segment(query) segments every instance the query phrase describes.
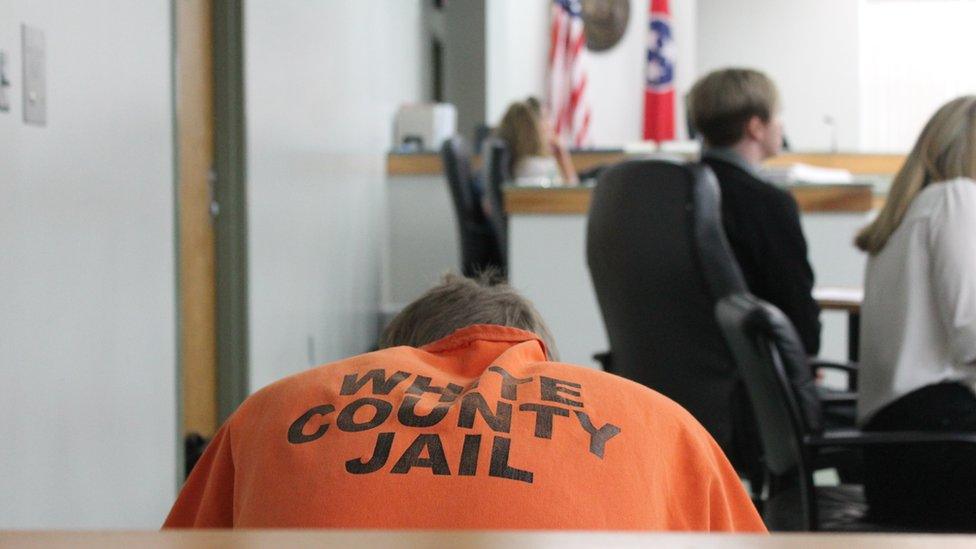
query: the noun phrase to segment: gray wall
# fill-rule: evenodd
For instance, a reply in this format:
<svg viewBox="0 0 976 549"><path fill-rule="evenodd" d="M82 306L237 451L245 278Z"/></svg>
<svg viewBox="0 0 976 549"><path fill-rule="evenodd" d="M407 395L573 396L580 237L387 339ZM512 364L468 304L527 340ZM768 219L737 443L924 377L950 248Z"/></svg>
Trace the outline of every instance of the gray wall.
<svg viewBox="0 0 976 549"><path fill-rule="evenodd" d="M421 100L425 54L421 1L385 0L356 1L252 0L245 4L246 91L248 128L248 163L251 390L313 365L366 351L375 340L380 297L380 261L386 222L385 157L391 144L393 114L400 103Z"/></svg>
<svg viewBox="0 0 976 549"><path fill-rule="evenodd" d="M443 10L444 36L444 73L445 101L456 106L458 114L458 132L470 140L473 136L476 125L486 121L486 58L485 37L486 33L485 0L462 0L449 2Z"/></svg>
<svg viewBox="0 0 976 549"><path fill-rule="evenodd" d="M0 50L7 51L12 109L0 117L0 342L0 528L158 528L175 496L177 473L174 234L170 1L89 0L81 3L50 0L0 0ZM47 45L48 126L26 126L21 119L21 22L43 29Z"/></svg>
<svg viewBox="0 0 976 549"><path fill-rule="evenodd" d="M724 0L698 0L697 27L697 67L699 74L727 66L749 66L765 71L777 82L783 101L785 130L794 150L828 150L831 144L831 130L824 122L824 115L831 115L836 121L838 143L841 150L856 150L859 146L860 109L859 42L859 20L862 0L746 0L735 2Z"/></svg>

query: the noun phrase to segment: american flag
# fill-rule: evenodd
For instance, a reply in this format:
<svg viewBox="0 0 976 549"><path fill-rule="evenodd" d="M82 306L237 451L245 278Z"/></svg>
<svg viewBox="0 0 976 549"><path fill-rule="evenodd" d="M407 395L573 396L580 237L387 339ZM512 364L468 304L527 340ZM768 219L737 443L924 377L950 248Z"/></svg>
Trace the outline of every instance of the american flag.
<svg viewBox="0 0 976 549"><path fill-rule="evenodd" d="M551 7L551 37L548 71L548 95L547 100L555 132L563 143L570 143L577 148L590 145L589 134L591 111L587 96L587 55L585 45L586 40L581 12L581 4L579 0L554 0Z"/></svg>

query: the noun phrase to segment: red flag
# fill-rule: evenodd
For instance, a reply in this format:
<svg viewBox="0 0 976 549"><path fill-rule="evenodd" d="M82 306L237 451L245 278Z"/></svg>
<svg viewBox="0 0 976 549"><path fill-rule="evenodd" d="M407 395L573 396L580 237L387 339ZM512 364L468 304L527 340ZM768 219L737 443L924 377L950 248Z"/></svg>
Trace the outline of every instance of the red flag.
<svg viewBox="0 0 976 549"><path fill-rule="evenodd" d="M674 45L668 0L651 0L648 25L648 45L645 81L644 122L643 135L645 139L660 141L673 139L675 134L674 83Z"/></svg>

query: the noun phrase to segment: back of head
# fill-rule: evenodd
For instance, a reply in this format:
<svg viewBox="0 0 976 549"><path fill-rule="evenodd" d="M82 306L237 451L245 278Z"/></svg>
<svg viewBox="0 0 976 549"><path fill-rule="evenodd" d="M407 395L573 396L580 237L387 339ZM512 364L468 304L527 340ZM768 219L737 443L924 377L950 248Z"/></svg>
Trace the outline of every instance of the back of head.
<svg viewBox="0 0 976 549"><path fill-rule="evenodd" d="M944 105L928 121L911 151L893 181L884 206L875 220L857 235L855 243L859 248L871 254L876 254L882 250L893 232L897 229L914 199L924 187L931 183L940 182L962 177L976 179L976 95L958 97Z"/></svg>
<svg viewBox="0 0 976 549"><path fill-rule="evenodd" d="M714 147L726 147L734 145L742 139L745 134L746 125L752 117L757 116L764 122L768 122L776 110L779 101L777 89L771 79L763 73L752 69L736 68L729 68L714 71L699 79L694 85L688 96L690 119L695 129L702 134L707 145Z"/></svg>
<svg viewBox="0 0 976 549"><path fill-rule="evenodd" d="M533 96L528 96L525 101L526 105L529 106L535 115L541 118L543 115L543 110L541 101L537 97Z"/></svg>
<svg viewBox="0 0 976 549"><path fill-rule="evenodd" d="M528 101L518 101L511 104L504 115L496 131L497 136L507 142L511 153L511 168L515 166L522 158L530 156L545 156L547 153L545 145L545 139L542 133L541 108L536 100L534 105Z"/></svg>
<svg viewBox="0 0 976 549"><path fill-rule="evenodd" d="M557 359L557 353L553 338L541 316L531 303L506 284L492 271L486 271L476 278L466 278L452 274L446 275L440 283L410 304L390 323L381 336L379 346L384 348L402 345L420 347L446 337L456 330L477 324L489 324L513 327L532 332L539 336L546 345L550 359Z"/></svg>

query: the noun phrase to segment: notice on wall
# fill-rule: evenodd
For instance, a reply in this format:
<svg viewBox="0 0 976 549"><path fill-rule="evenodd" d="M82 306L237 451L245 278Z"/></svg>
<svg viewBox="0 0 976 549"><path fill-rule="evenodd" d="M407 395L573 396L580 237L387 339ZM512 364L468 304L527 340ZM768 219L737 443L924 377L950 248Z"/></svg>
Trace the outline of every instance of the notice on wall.
<svg viewBox="0 0 976 549"><path fill-rule="evenodd" d="M7 112L10 108L7 88L9 87L10 83L7 77L7 61L6 52L0 50L0 112Z"/></svg>
<svg viewBox="0 0 976 549"><path fill-rule="evenodd" d="M21 26L22 31L23 77L23 100L24 122L31 125L44 126L46 122L46 64L45 39L43 31L25 24Z"/></svg>

